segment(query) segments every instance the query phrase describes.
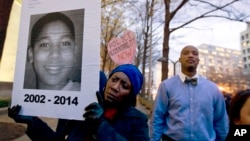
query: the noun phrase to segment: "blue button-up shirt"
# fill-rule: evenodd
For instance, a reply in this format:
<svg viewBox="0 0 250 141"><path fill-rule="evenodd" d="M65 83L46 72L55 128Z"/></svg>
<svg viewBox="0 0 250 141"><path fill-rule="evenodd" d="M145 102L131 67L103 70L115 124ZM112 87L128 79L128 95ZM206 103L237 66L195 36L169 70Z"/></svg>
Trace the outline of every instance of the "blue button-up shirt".
<svg viewBox="0 0 250 141"><path fill-rule="evenodd" d="M227 135L229 127L228 122L228 117L226 111L224 99L223 95L218 88L214 83L200 76L196 75L198 79L198 84L195 86L191 85L191 83L184 83L185 77L187 77L183 74L180 74L168 79L163 81L159 86L155 102L152 118L151 131L152 129L151 141L159 141L164 134L177 141L224 141Z"/></svg>

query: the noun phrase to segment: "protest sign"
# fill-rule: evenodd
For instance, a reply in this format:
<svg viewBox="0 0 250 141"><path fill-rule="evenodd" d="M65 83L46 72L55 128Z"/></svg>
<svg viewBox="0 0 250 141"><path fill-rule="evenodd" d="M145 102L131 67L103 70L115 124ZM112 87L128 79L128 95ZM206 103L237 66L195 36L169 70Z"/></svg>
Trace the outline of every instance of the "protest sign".
<svg viewBox="0 0 250 141"><path fill-rule="evenodd" d="M119 65L122 64L132 64L132 63L134 60L136 49L137 44L136 41L136 37L134 33L132 31L128 30L126 31L125 31L121 37L121 38L119 37L111 39L108 44L108 53L111 58L115 63Z"/></svg>
<svg viewBox="0 0 250 141"><path fill-rule="evenodd" d="M95 93L98 89L99 84L100 42L100 1L96 0L63 0L23 0L22 5L20 25L16 65L12 96L12 106L18 104L22 106L21 114L24 115L71 119L83 119L82 114L85 107L92 102L97 101Z"/></svg>

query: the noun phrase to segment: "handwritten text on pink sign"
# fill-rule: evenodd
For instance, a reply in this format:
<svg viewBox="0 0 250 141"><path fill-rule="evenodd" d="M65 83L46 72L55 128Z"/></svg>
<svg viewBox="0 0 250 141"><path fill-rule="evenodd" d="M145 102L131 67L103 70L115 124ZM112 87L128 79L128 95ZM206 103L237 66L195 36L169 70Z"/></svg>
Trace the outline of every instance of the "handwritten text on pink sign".
<svg viewBox="0 0 250 141"><path fill-rule="evenodd" d="M121 38L113 38L108 44L108 53L111 58L115 63L119 65L122 64L132 63L134 59L135 55L136 47L136 41L135 34L131 31L127 30L123 35Z"/></svg>

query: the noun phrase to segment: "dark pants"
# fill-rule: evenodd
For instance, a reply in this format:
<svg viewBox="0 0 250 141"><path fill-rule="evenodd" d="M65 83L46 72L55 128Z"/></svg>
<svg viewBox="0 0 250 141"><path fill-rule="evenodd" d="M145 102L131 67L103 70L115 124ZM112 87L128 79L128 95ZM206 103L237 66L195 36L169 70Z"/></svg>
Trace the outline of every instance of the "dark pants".
<svg viewBox="0 0 250 141"><path fill-rule="evenodd" d="M175 141L175 140L166 135L163 134L162 137L162 141Z"/></svg>

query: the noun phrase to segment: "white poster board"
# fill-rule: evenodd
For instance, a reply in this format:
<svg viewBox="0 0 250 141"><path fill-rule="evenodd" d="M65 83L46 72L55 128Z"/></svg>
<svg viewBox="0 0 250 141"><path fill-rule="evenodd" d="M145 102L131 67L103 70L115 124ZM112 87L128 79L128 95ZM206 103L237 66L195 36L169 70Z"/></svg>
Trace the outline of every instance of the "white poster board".
<svg viewBox="0 0 250 141"><path fill-rule="evenodd" d="M82 120L85 107L92 102L97 101L96 94L99 85L100 41L100 14L101 12L99 0L23 0L22 6L16 65L13 87L12 98L12 106L19 104L22 108L20 114L25 115Z"/></svg>

